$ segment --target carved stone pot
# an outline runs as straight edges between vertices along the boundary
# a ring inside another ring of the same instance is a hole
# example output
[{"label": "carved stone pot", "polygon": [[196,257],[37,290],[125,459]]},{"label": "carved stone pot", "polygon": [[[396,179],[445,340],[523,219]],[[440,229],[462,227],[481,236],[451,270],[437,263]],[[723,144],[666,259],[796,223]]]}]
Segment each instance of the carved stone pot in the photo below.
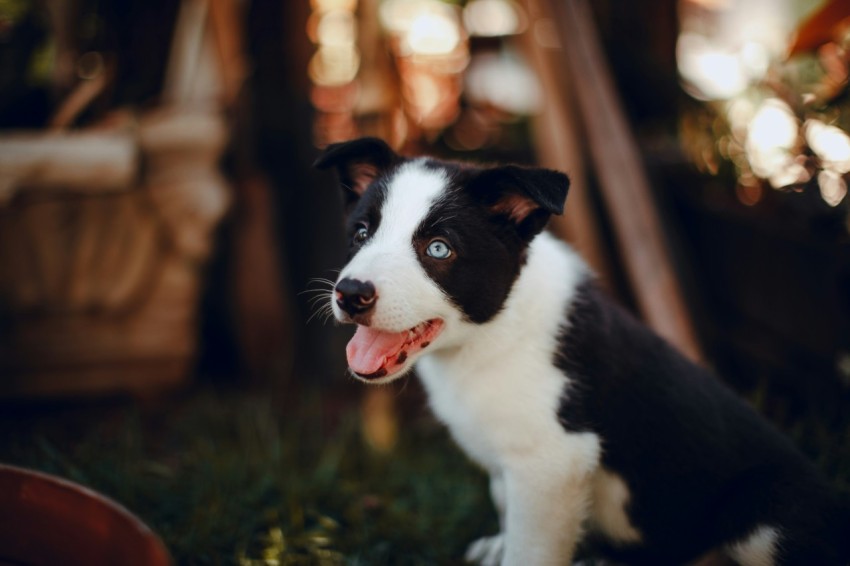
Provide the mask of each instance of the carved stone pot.
[{"label": "carved stone pot", "polygon": [[122,127],[120,131],[0,136],[0,198],[0,261],[0,396],[60,395],[127,391],[144,395],[185,382],[196,350],[196,320],[204,264],[211,251],[212,232],[229,205],[229,188],[216,167],[228,134],[218,114],[167,108],[143,116],[135,125]]}]

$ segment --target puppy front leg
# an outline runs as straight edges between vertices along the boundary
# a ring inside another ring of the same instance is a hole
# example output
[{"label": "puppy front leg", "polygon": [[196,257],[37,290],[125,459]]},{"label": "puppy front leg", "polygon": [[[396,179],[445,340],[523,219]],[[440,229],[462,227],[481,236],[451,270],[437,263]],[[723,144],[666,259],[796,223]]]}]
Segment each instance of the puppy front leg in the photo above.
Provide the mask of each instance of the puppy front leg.
[{"label": "puppy front leg", "polygon": [[505,528],[506,502],[506,490],[504,474],[501,472],[491,473],[490,480],[490,490],[491,498],[498,514],[499,520],[500,532],[504,532]]},{"label": "puppy front leg", "polygon": [[506,515],[504,559],[501,566],[559,566],[571,563],[575,548],[580,539],[582,526],[587,513],[590,495],[590,474],[586,472],[555,470],[544,467],[527,466],[522,469],[510,471],[506,474],[507,511]]},{"label": "puppy front leg", "polygon": [[495,535],[481,538],[473,542],[469,547],[465,556],[465,561],[485,566],[499,566],[502,561],[504,549],[504,541],[506,506],[506,490],[504,476],[501,471],[491,471],[490,480],[490,489],[491,499],[497,511],[499,519],[499,533]]}]

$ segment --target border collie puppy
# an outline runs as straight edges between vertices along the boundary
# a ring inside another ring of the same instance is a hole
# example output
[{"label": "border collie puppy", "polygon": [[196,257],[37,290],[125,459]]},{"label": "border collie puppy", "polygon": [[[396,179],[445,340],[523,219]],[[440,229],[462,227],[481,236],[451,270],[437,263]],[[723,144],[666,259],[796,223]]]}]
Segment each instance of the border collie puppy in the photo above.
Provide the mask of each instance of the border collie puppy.
[{"label": "border collie puppy", "polygon": [[556,171],[515,166],[480,167],[426,158],[401,158],[379,139],[367,138],[329,146],[316,162],[318,168],[336,168],[344,191],[350,256],[329,297],[336,320],[357,325],[346,354],[354,377],[372,384],[390,383],[416,366],[434,411],[466,453],[489,473],[492,498],[500,516],[501,532],[470,544],[466,559],[483,565],[569,565],[580,542],[595,555],[630,564],[661,565],[685,564],[714,548],[743,566],[789,565],[826,566],[850,564],[850,512],[794,447],[707,371],[695,365],[598,291],[588,267],[569,247],[542,231],[551,214],[561,214],[570,181]]}]

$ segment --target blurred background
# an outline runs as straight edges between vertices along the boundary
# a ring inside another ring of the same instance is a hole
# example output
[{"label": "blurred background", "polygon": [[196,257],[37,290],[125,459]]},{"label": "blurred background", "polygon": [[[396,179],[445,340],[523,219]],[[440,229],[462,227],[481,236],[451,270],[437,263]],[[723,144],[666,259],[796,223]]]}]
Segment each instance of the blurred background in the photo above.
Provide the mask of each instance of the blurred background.
[{"label": "blurred background", "polygon": [[[695,360],[709,367],[791,437],[835,483],[850,488],[850,156],[850,4],[845,0],[128,0],[0,0],[0,462],[48,472],[100,491],[134,512],[158,534],[177,564],[458,564],[468,541],[497,529],[483,476],[466,462],[430,414],[415,378],[372,390],[345,376],[344,346],[351,333],[316,314],[344,257],[340,195],[334,177],[310,167],[324,145],[366,135],[382,137],[401,153],[534,164],[567,171],[574,181],[564,214],[550,228],[582,252],[610,294]],[[36,560],[5,550],[0,536],[0,562]]]}]

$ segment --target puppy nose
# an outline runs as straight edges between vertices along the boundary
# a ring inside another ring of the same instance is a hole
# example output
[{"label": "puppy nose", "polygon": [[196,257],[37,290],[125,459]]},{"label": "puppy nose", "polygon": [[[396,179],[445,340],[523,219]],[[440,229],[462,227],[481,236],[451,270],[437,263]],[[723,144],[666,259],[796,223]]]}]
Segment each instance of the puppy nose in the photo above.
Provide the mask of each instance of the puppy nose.
[{"label": "puppy nose", "polygon": [[337,305],[351,316],[364,313],[372,308],[377,299],[376,290],[373,284],[368,281],[364,282],[356,279],[344,278],[338,282],[335,288],[335,293]]}]

